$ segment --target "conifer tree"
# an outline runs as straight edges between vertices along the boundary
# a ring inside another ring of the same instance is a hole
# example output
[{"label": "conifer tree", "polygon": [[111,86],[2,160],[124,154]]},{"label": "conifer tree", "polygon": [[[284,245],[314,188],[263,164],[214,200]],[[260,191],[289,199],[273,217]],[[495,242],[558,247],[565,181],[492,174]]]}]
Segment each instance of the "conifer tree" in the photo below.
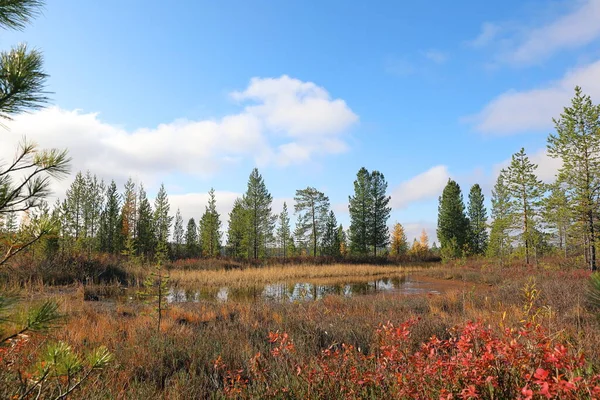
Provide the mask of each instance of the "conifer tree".
[{"label": "conifer tree", "polygon": [[103,181],[99,181],[96,175],[92,175],[90,171],[87,170],[84,181],[84,202],[83,206],[84,234],[85,244],[89,255],[92,250],[97,250],[99,245],[98,237],[97,237],[100,224],[100,218],[104,204],[104,198],[105,186]]},{"label": "conifer tree", "polygon": [[551,232],[556,237],[556,241],[559,249],[563,251],[565,258],[567,255],[567,248],[569,233],[573,224],[573,213],[564,185],[560,182],[556,182],[549,186],[549,195],[543,199],[542,215],[546,230]]},{"label": "conifer tree", "polygon": [[393,230],[392,234],[391,247],[391,256],[401,256],[406,254],[409,246],[407,240],[405,232],[403,227],[400,223],[396,223]]},{"label": "conifer tree", "polygon": [[390,215],[391,209],[388,205],[391,198],[386,194],[388,186],[383,174],[378,171],[372,171],[370,179],[370,185],[371,203],[372,207],[369,216],[368,232],[369,242],[373,252],[373,256],[377,256],[377,249],[386,247],[389,243],[389,232],[387,224]]},{"label": "conifer tree", "polygon": [[166,249],[168,243],[173,217],[169,215],[170,206],[167,194],[163,183],[161,185],[154,202],[153,230],[154,236],[154,242],[157,246],[159,243],[162,249]]},{"label": "conifer tree", "polygon": [[440,241],[441,249],[445,257],[452,258],[459,257],[462,255],[469,236],[469,222],[465,214],[465,208],[460,187],[454,180],[450,179],[443,191],[442,195],[439,199],[437,235]]},{"label": "conifer tree", "polygon": [[487,222],[487,211],[484,204],[485,199],[480,186],[476,184],[471,187],[469,195],[468,211],[468,215],[470,226],[470,245],[472,253],[476,255],[480,255],[485,254],[488,245]]},{"label": "conifer tree", "polygon": [[185,232],[184,231],[183,220],[179,207],[176,212],[174,223],[173,237],[174,245],[174,254],[176,258],[180,258],[182,254],[182,246],[184,242],[184,236]]},{"label": "conifer tree", "polygon": [[277,237],[278,243],[282,251],[282,255],[284,259],[288,256],[288,249],[290,241],[291,234],[290,219],[286,202],[284,202],[282,211],[279,216],[278,220],[279,222],[277,230]]},{"label": "conifer tree", "polygon": [[506,183],[513,205],[512,211],[516,214],[513,220],[516,224],[516,228],[521,231],[521,240],[525,249],[525,262],[529,264],[532,251],[536,251],[536,226],[541,204],[541,199],[544,191],[543,184],[536,176],[537,165],[531,162],[522,148],[519,152],[514,154],[506,173]]},{"label": "conifer tree", "polygon": [[186,257],[190,258],[198,257],[198,231],[197,225],[193,217],[188,220],[185,236]]},{"label": "conifer tree", "polygon": [[350,248],[352,253],[362,255],[368,254],[368,247],[370,243],[369,236],[369,223],[373,202],[371,184],[371,175],[367,169],[363,167],[358,171],[356,180],[354,182],[354,195],[349,197],[349,201],[350,227],[349,232]]},{"label": "conifer tree", "polygon": [[135,243],[138,255],[148,259],[153,254],[155,246],[153,215],[152,209],[144,188],[142,184],[140,184],[138,195],[138,206]]},{"label": "conifer tree", "polygon": [[506,176],[507,172],[503,168],[498,177],[492,193],[492,210],[491,215],[492,219],[490,236],[487,253],[491,257],[497,257],[502,262],[510,252],[511,246],[511,237],[510,233],[513,222],[514,213],[509,191],[506,182]]},{"label": "conifer tree", "polygon": [[119,223],[120,201],[116,183],[112,180],[106,191],[104,204],[104,208],[101,217],[101,233],[100,242],[101,250],[105,252],[117,254],[122,251],[119,239],[119,234],[120,228]]},{"label": "conifer tree", "polygon": [[256,259],[263,255],[265,251],[266,243],[271,236],[274,228],[274,220],[271,212],[272,196],[268,191],[262,177],[255,167],[249,177],[247,190],[243,198],[244,206],[247,211],[246,215],[247,223],[246,241],[248,246],[248,253],[249,257]]},{"label": "conifer tree", "polygon": [[332,209],[327,216],[324,226],[321,242],[322,254],[327,256],[334,257],[340,257],[340,241],[338,235],[338,228],[335,214]]},{"label": "conifer tree", "polygon": [[123,201],[123,205],[121,209],[121,215],[120,219],[121,227],[121,233],[122,247],[124,247],[128,239],[135,239],[136,233],[137,211],[137,193],[135,184],[131,178],[129,178],[124,187]]},{"label": "conifer tree", "polygon": [[317,251],[319,242],[324,230],[329,208],[329,198],[323,193],[312,187],[308,187],[305,189],[297,190],[294,198],[295,202],[295,212],[299,214],[298,225],[298,235],[302,237],[306,237],[311,244],[313,256],[317,257]]},{"label": "conifer tree", "polygon": [[231,256],[238,258],[244,257],[248,257],[248,246],[246,241],[248,230],[248,219],[247,215],[248,213],[243,199],[237,198],[234,202],[233,208],[229,214],[229,218],[227,236],[227,244]]},{"label": "conifer tree", "polygon": [[582,93],[581,87],[575,87],[575,94],[570,106],[565,108],[559,119],[554,120],[556,132],[548,137],[548,153],[550,157],[559,158],[562,162],[562,166],[559,171],[559,181],[565,184],[567,195],[574,206],[574,210],[578,216],[584,223],[588,246],[588,256],[589,268],[594,271],[597,269],[597,227],[600,190],[600,105],[594,105],[590,97]]},{"label": "conifer tree", "polygon": [[214,257],[220,255],[221,241],[221,225],[220,216],[217,211],[216,204],[215,191],[211,188],[209,192],[209,200],[204,213],[200,221],[200,226],[202,249],[203,255],[207,257]]}]

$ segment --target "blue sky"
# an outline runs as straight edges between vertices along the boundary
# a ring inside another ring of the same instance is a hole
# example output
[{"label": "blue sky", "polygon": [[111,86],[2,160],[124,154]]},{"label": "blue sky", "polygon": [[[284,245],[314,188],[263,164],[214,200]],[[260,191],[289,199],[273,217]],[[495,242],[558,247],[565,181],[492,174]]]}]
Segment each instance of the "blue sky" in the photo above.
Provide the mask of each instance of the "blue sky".
[{"label": "blue sky", "polygon": [[[434,237],[438,197],[449,176],[459,181],[465,194],[473,183],[481,183],[488,196],[499,168],[522,146],[540,166],[539,175],[550,181],[558,164],[545,156],[545,139],[577,83],[599,103],[600,99],[600,0],[518,1],[343,2],[339,1],[180,1],[169,4],[157,1],[48,1],[44,14],[23,32],[1,32],[0,43],[2,50],[23,41],[44,51],[53,107],[17,118],[0,140],[0,156],[10,158],[14,143],[24,134],[45,146],[70,147],[74,170],[87,170],[122,184],[129,175],[145,183],[151,196],[163,181],[171,197],[172,208],[180,207],[185,217],[199,217],[206,203],[206,192],[214,186],[222,214],[227,213],[235,197],[244,190],[249,171],[257,165],[276,200],[274,209],[293,197],[295,190],[310,185],[326,192],[341,222],[348,223],[346,204],[356,173],[361,166],[382,171],[388,180],[393,209],[392,220],[404,223],[411,238],[424,228]],[[70,182],[63,182],[55,188],[61,194]]]}]

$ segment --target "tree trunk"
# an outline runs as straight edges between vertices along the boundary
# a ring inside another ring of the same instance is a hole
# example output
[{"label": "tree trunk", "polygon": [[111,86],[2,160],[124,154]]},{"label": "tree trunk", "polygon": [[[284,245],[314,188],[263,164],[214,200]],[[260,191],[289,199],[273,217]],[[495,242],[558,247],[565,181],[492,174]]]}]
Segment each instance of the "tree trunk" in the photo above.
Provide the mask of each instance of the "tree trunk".
[{"label": "tree trunk", "polygon": [[590,268],[593,272],[597,270],[596,261],[596,254],[595,237],[595,233],[593,217],[593,212],[591,209],[588,213],[588,220],[590,231],[589,245],[590,253]]}]

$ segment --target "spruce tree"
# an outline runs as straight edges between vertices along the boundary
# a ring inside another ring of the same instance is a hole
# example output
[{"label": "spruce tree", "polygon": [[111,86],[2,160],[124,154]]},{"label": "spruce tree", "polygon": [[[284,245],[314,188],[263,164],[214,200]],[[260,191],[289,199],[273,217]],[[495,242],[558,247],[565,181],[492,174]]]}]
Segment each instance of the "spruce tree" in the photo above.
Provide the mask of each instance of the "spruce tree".
[{"label": "spruce tree", "polygon": [[184,242],[184,237],[185,231],[184,233],[183,219],[181,215],[180,209],[178,208],[175,215],[174,224],[173,234],[174,250],[174,254],[176,258],[180,258],[182,255],[182,246]]},{"label": "spruce tree", "polygon": [[288,249],[290,241],[291,234],[290,219],[286,202],[283,202],[283,209],[279,216],[278,220],[277,237],[278,243],[282,251],[282,255],[284,260],[288,255]]},{"label": "spruce tree", "polygon": [[305,189],[297,190],[294,198],[295,202],[295,212],[299,215],[297,230],[299,236],[307,239],[303,240],[310,242],[312,249],[313,256],[317,256],[318,246],[320,238],[324,230],[326,220],[329,209],[329,198],[323,193],[312,187],[308,187]]},{"label": "spruce tree", "polygon": [[340,241],[338,235],[338,228],[335,214],[332,209],[327,216],[324,226],[323,232],[321,240],[321,244],[322,254],[327,256],[334,257],[340,257]]},{"label": "spruce tree", "polygon": [[105,194],[105,203],[101,218],[101,226],[102,234],[100,239],[102,251],[114,254],[119,254],[121,251],[119,240],[119,232],[120,228],[119,223],[120,201],[118,191],[116,184],[113,179],[108,187]]},{"label": "spruce tree", "polygon": [[249,247],[248,250],[249,257],[256,259],[265,253],[266,242],[272,234],[274,227],[274,220],[271,213],[272,196],[267,189],[263,179],[258,170],[255,167],[249,177],[247,190],[243,198],[245,207],[247,211],[247,224],[246,241]]},{"label": "spruce tree", "polygon": [[536,226],[540,208],[542,196],[544,192],[544,185],[536,176],[537,165],[532,163],[527,156],[524,149],[522,147],[519,152],[514,154],[512,157],[511,163],[506,172],[506,183],[513,205],[515,227],[521,231],[521,240],[525,249],[525,262],[529,264],[532,253],[536,251],[537,237],[535,233],[537,228]]},{"label": "spruce tree", "polygon": [[392,209],[388,206],[391,198],[386,194],[388,185],[383,174],[378,171],[371,172],[370,182],[371,212],[369,213],[368,226],[368,232],[369,244],[373,252],[373,256],[377,256],[377,249],[386,247],[389,243],[389,231],[387,223]]},{"label": "spruce tree", "polygon": [[118,247],[124,248],[127,241],[130,239],[134,240],[136,235],[137,209],[137,193],[135,184],[131,178],[129,178],[124,187],[123,201],[123,205],[121,209],[121,215],[120,219],[121,229],[121,245]]},{"label": "spruce tree", "polygon": [[506,170],[503,169],[499,175],[493,190],[491,199],[492,207],[491,215],[492,219],[487,255],[491,257],[499,258],[502,263],[509,254],[511,249],[511,228],[513,224],[514,213],[509,191],[506,182]]},{"label": "spruce tree", "polygon": [[354,182],[354,195],[349,197],[350,231],[349,229],[350,248],[352,253],[362,255],[368,254],[370,241],[369,234],[370,226],[369,222],[372,211],[372,206],[373,202],[371,184],[371,175],[367,169],[363,167],[358,171],[356,180]]},{"label": "spruce tree", "polygon": [[153,214],[151,206],[146,194],[146,192],[142,184],[140,184],[138,195],[138,203],[135,245],[139,256],[141,256],[147,259],[153,254],[155,246],[155,239],[153,218]]},{"label": "spruce tree", "polygon": [[220,216],[217,211],[216,206],[215,190],[211,188],[209,192],[209,200],[204,213],[200,221],[200,226],[202,249],[203,255],[207,257],[214,257],[220,255],[221,241],[221,225]]},{"label": "spruce tree", "polygon": [[154,236],[154,243],[161,246],[162,249],[166,249],[168,244],[173,217],[169,215],[170,206],[167,194],[163,183],[161,185],[154,202],[153,230]]},{"label": "spruce tree", "polygon": [[230,255],[236,258],[248,257],[248,246],[245,240],[247,238],[248,226],[248,213],[244,203],[243,199],[237,198],[234,202],[233,208],[229,214],[227,237],[227,247],[228,245]]},{"label": "spruce tree", "polygon": [[198,256],[198,236],[197,225],[193,217],[188,220],[185,236],[186,257],[190,258],[194,258]]},{"label": "spruce tree", "polygon": [[548,154],[552,157],[561,159],[562,165],[559,171],[559,181],[565,184],[567,195],[574,206],[574,210],[577,215],[585,224],[585,235],[587,239],[589,269],[596,271],[597,237],[596,227],[598,218],[600,187],[600,105],[594,105],[590,97],[583,94],[580,87],[575,87],[575,94],[570,106],[565,108],[558,120],[554,120],[556,133],[548,136]]},{"label": "spruce tree", "polygon": [[485,254],[488,245],[487,222],[487,211],[484,204],[485,199],[479,184],[475,184],[471,188],[469,195],[468,212],[468,216],[470,224],[470,242],[471,252],[476,255],[480,255]]},{"label": "spruce tree", "polygon": [[437,236],[439,238],[442,251],[445,257],[450,258],[461,257],[469,236],[469,222],[465,214],[465,208],[460,187],[454,180],[450,179],[443,191],[442,195],[439,199]]}]

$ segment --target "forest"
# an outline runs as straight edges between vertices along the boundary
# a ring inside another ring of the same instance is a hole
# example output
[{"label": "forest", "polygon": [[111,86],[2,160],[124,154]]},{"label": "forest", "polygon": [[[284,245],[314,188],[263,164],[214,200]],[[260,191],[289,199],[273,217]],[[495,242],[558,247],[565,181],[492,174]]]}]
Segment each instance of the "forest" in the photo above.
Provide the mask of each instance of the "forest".
[{"label": "forest", "polygon": [[[353,193],[348,194],[349,227],[339,224],[327,194],[312,186],[296,190],[292,202],[274,213],[273,196],[257,167],[251,170],[243,195],[236,199],[228,215],[219,214],[215,189],[211,187],[204,214],[184,220],[180,210],[172,208],[164,184],[152,200],[142,183],[130,178],[122,188],[97,176],[93,171],[71,171],[73,153],[69,149],[43,148],[24,137],[12,160],[0,161],[0,397],[13,399],[202,398],[320,398],[561,399],[600,398],[600,275],[597,271],[600,218],[600,106],[577,85],[547,139],[547,154],[561,163],[553,183],[544,183],[524,147],[513,154],[509,164],[499,172],[488,203],[482,185],[474,184],[466,192],[451,178],[439,195],[436,238],[429,238],[425,229],[410,243],[402,222],[392,221],[388,183],[383,173],[363,167],[355,175]],[[7,121],[22,113],[46,107],[48,101],[42,52],[19,44],[0,54],[0,116]],[[0,25],[7,30],[21,30],[39,15],[43,2],[35,0],[0,1]],[[52,201],[54,185],[59,181],[71,182],[63,198]]]}]

